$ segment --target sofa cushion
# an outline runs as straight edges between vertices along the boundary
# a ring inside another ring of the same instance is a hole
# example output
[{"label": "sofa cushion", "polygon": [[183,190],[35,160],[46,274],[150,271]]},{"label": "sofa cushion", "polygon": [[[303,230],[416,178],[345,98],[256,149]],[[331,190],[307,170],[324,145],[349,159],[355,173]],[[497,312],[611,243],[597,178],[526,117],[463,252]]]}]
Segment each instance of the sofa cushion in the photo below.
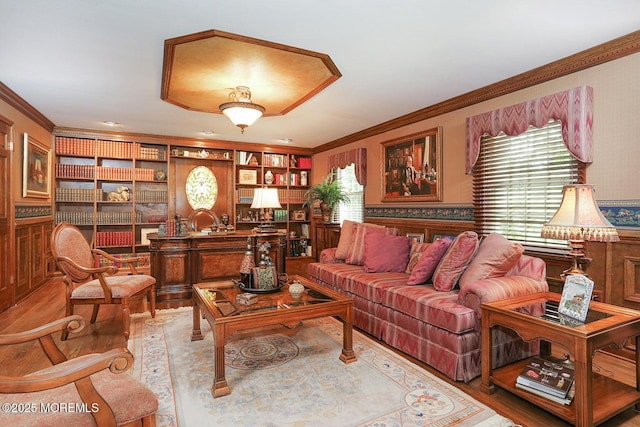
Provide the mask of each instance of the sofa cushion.
[{"label": "sofa cushion", "polygon": [[349,252],[349,249],[351,245],[353,240],[353,236],[356,224],[358,224],[357,222],[349,220],[344,220],[341,227],[340,232],[340,236],[335,255],[337,259],[345,260]]},{"label": "sofa cushion", "polygon": [[477,253],[469,265],[460,278],[459,285],[461,289],[465,286],[479,280],[503,276],[516,265],[521,256],[524,251],[522,245],[511,242],[499,233],[491,233],[482,240],[479,246]]},{"label": "sofa cushion", "polygon": [[410,244],[409,239],[405,236],[398,236],[382,234],[378,232],[374,232],[370,229],[365,232],[364,271],[369,273],[384,272],[398,272],[400,273],[405,271],[409,260]]},{"label": "sofa cushion", "polygon": [[426,251],[422,253],[417,264],[411,273],[406,284],[410,285],[414,285],[426,283],[432,276],[437,266],[450,246],[453,241],[449,238],[442,238],[429,245]]},{"label": "sofa cushion", "polygon": [[465,231],[457,236],[450,246],[438,265],[433,275],[433,284],[434,288],[440,291],[449,291],[453,289],[476,252],[479,244],[477,232],[469,231]]},{"label": "sofa cushion", "polygon": [[344,261],[348,264],[358,265],[362,266],[364,263],[364,250],[365,248],[364,241],[367,230],[384,234],[398,235],[398,230],[393,228],[388,228],[386,227],[368,223],[356,223],[353,232],[353,236],[348,255]]},{"label": "sofa cushion", "polygon": [[405,271],[406,274],[411,274],[413,270],[417,264],[421,256],[429,247],[430,243],[425,243],[413,242],[411,246],[409,258],[409,262]]}]

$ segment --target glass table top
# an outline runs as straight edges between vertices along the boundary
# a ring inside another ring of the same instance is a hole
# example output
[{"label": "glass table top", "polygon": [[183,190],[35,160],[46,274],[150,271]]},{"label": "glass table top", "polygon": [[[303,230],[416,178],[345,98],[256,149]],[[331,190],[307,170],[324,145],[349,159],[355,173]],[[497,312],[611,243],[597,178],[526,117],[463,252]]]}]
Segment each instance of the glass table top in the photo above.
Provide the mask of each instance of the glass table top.
[{"label": "glass table top", "polygon": [[588,312],[586,320],[583,322],[558,312],[559,303],[555,301],[547,301],[543,302],[538,302],[513,308],[512,310],[566,326],[573,327],[581,326],[586,324],[612,316],[611,314],[598,311],[590,308]]}]

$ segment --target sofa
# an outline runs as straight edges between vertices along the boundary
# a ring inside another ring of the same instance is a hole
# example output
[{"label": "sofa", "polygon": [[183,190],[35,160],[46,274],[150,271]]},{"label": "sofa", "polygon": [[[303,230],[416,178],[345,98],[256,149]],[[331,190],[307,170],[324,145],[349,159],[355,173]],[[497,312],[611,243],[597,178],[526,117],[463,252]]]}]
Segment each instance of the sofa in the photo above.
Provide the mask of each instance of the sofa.
[{"label": "sofa", "polygon": [[[510,242],[499,234],[493,233],[481,239],[471,230],[456,236],[443,237],[429,243],[411,242],[408,237],[399,235],[397,230],[372,224],[344,222],[338,247],[323,250],[318,262],[309,264],[309,278],[316,283],[348,296],[354,300],[354,326],[397,349],[424,362],[454,380],[467,382],[481,374],[481,303],[539,292],[548,291],[545,263],[542,259],[526,255],[521,245]],[[494,327],[492,348],[494,368],[538,353],[539,342],[524,342],[517,334],[506,328]]]}]

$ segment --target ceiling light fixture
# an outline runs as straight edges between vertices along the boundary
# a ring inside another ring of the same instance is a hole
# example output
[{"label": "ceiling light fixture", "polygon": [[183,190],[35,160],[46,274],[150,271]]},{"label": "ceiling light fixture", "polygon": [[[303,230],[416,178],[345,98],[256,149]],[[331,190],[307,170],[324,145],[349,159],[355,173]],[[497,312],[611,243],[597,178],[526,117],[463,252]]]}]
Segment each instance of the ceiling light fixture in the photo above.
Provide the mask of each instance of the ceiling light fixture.
[{"label": "ceiling light fixture", "polygon": [[265,110],[263,106],[251,102],[251,93],[248,86],[238,86],[235,88],[230,88],[231,92],[229,95],[229,102],[224,103],[219,106],[222,113],[230,119],[232,123],[240,128],[242,133],[244,133],[244,129],[254,123],[257,119],[261,117]]}]

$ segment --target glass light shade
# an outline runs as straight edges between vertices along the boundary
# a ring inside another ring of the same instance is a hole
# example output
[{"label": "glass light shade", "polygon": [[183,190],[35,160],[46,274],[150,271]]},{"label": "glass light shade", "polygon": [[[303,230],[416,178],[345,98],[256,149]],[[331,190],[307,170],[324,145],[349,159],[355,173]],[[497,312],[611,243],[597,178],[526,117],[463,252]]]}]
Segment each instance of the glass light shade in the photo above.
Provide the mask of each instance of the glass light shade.
[{"label": "glass light shade", "polygon": [[542,228],[542,237],[558,239],[606,242],[614,242],[620,240],[616,229],[602,214],[596,202],[593,186],[589,185],[568,185],[563,187],[563,196],[561,204],[554,216]]},{"label": "glass light shade", "polygon": [[278,192],[277,188],[255,188],[253,200],[251,207],[253,209],[262,209],[277,208],[281,208],[281,205],[279,201]]},{"label": "glass light shade", "polygon": [[231,120],[233,124],[239,127],[243,133],[245,128],[253,124],[265,112],[265,108],[262,106],[251,102],[251,93],[249,87],[245,86],[237,86],[229,95],[230,102],[224,103],[219,106],[222,113]]}]

